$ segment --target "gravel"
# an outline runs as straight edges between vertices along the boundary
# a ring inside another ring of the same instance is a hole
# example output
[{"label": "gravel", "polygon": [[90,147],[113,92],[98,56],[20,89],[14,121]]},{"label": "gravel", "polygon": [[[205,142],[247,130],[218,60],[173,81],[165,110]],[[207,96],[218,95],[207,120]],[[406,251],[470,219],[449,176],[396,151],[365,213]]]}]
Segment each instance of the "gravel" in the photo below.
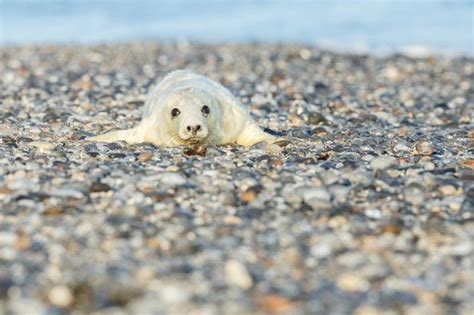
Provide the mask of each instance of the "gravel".
[{"label": "gravel", "polygon": [[[1,51],[0,74],[0,312],[12,314],[55,314],[99,312],[103,314],[304,314],[315,313],[338,314],[469,314],[474,307],[474,70],[472,57],[431,57],[417,60],[400,55],[382,57],[342,54],[305,46],[260,44],[203,44],[183,43],[136,43],[90,46],[3,46]],[[260,125],[284,140],[274,145],[258,144],[248,149],[232,145],[189,148],[159,148],[148,144],[88,143],[83,139],[107,130],[134,126],[139,121],[146,94],[166,72],[185,67],[220,81],[244,102]]]}]

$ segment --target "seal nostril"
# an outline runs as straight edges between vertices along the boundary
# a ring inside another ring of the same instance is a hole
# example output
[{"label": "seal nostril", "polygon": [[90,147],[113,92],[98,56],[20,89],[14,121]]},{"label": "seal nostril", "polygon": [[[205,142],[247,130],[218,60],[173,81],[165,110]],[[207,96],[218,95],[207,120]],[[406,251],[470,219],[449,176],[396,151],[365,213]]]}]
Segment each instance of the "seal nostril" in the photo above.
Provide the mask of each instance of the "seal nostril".
[{"label": "seal nostril", "polygon": [[189,132],[191,132],[192,128],[189,126],[187,126],[186,130]]},{"label": "seal nostril", "polygon": [[201,129],[201,125],[197,125],[195,128],[196,131],[199,131]]}]

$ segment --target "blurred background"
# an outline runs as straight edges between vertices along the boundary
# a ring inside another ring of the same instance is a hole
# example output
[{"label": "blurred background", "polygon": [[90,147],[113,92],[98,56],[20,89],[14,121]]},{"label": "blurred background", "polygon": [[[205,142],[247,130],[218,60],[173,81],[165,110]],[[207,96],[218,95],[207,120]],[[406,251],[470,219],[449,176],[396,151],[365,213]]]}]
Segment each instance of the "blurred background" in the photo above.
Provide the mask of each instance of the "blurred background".
[{"label": "blurred background", "polygon": [[470,0],[402,1],[396,0],[343,1],[277,0],[166,0],[162,1],[146,0],[0,0],[0,44],[49,43],[66,43],[73,42],[90,43],[141,40],[192,40],[210,42],[260,41],[271,42],[294,42],[318,45],[325,48],[353,51],[383,53],[399,52],[473,55],[474,50],[473,37],[474,2]]}]

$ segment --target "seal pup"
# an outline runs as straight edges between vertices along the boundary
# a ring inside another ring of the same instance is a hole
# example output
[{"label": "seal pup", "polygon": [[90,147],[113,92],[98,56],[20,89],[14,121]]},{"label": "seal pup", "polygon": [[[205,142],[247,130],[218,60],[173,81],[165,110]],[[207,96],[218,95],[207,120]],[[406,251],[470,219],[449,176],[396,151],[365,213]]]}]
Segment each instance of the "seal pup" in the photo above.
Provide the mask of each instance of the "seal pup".
[{"label": "seal pup", "polygon": [[159,146],[196,145],[203,144],[220,145],[233,143],[248,147],[259,142],[265,141],[269,143],[275,142],[277,138],[263,131],[250,116],[249,112],[245,109],[237,98],[232,95],[230,91],[220,84],[206,77],[187,70],[177,70],[165,76],[147,97],[144,112],[140,124],[132,129],[113,131],[90,138],[88,140],[108,142],[124,141],[130,144],[147,142]]}]

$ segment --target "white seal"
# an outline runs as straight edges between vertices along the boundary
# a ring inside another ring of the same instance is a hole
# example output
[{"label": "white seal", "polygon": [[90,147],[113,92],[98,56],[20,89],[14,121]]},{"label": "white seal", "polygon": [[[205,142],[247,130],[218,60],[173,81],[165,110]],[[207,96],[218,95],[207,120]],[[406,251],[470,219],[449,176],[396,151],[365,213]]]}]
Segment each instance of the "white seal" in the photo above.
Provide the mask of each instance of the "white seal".
[{"label": "white seal", "polygon": [[206,77],[184,70],[177,70],[165,76],[149,95],[145,103],[145,108],[141,122],[136,128],[114,131],[88,139],[94,141],[102,141],[106,142],[125,141],[130,144],[147,142],[159,146],[168,146],[206,144],[220,145],[234,143],[245,146],[250,146],[256,143],[264,141],[271,143],[277,140],[274,136],[262,131],[236,97],[227,89],[220,84]]}]

